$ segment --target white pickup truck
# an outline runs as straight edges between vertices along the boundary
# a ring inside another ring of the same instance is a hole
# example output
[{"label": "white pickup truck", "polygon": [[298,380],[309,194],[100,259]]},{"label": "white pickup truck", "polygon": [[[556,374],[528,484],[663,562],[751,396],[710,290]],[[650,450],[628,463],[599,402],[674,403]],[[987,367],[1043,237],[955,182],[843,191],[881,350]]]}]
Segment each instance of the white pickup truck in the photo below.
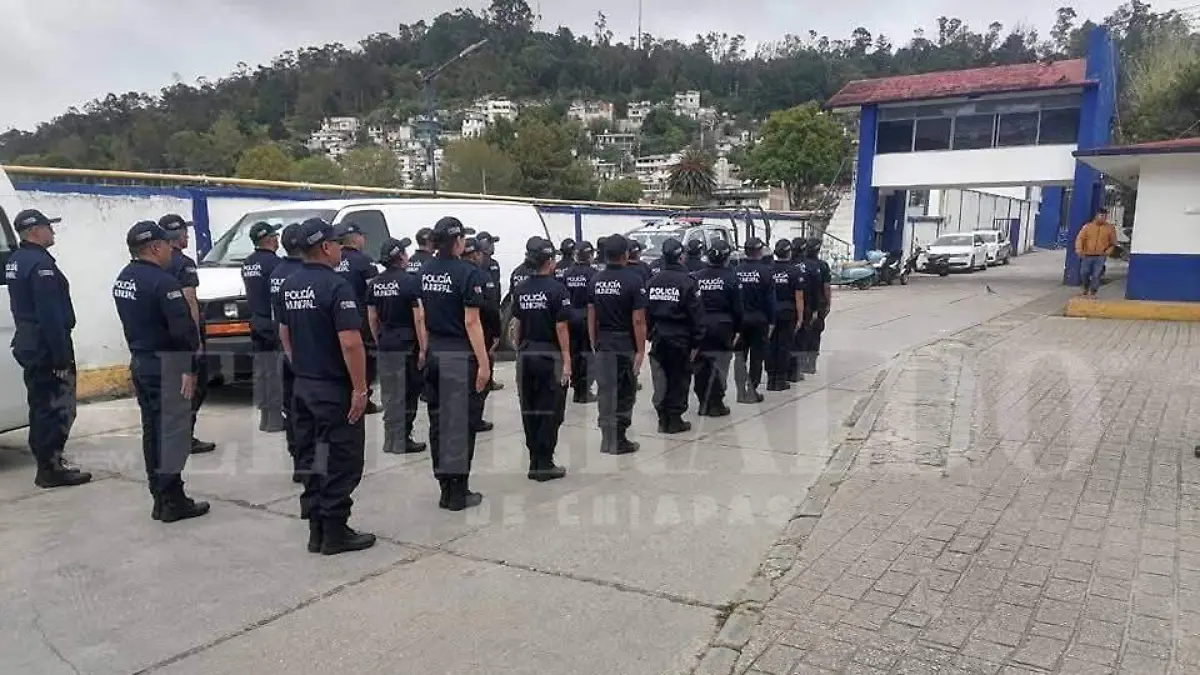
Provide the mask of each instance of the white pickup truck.
[{"label": "white pickup truck", "polygon": [[[10,309],[8,291],[5,287],[0,293],[0,367],[0,418],[0,432],[21,428],[28,425],[28,407],[21,369],[14,359],[10,347],[15,331],[15,326]],[[4,268],[17,242],[10,220],[21,209],[15,190],[4,169],[0,166],[0,269]],[[0,286],[6,286],[4,275],[0,275]]]}]

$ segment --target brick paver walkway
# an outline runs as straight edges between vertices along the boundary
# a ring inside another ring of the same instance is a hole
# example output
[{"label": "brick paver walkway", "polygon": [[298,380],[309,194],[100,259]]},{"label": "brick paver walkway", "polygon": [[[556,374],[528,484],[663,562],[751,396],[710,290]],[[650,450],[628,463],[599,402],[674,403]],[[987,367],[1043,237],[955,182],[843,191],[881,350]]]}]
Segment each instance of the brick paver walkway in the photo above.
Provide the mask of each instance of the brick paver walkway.
[{"label": "brick paver walkway", "polygon": [[845,444],[855,463],[823,511],[793,521],[776,557],[725,625],[698,672],[793,674],[1050,673],[1091,675],[1200,672],[1200,463],[1191,450],[1200,437],[1196,376],[1200,359],[1200,325],[1075,320],[1044,315],[1045,307],[1031,306],[917,351],[893,368],[876,397],[881,404],[866,423],[869,436]]}]

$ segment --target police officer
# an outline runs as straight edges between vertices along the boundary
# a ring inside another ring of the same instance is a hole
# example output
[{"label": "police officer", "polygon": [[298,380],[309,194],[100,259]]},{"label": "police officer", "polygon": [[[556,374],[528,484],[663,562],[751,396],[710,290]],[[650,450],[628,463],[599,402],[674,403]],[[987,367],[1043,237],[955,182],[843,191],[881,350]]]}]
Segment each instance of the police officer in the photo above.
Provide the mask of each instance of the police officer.
[{"label": "police officer", "polygon": [[593,263],[594,250],[591,244],[585,240],[577,244],[575,263],[564,272],[561,282],[565,285],[571,304],[570,327],[571,365],[571,385],[574,391],[573,402],[578,403],[591,403],[597,400],[591,389],[592,378],[589,373],[589,361],[592,355],[592,348],[588,328],[588,316],[587,311],[590,281],[597,272]]},{"label": "police officer", "polygon": [[460,258],[466,246],[464,225],[455,217],[444,217],[434,226],[432,238],[437,256],[424,264],[420,277],[429,349],[425,369],[425,387],[430,427],[430,450],[434,474],[442,488],[438,507],[454,511],[477,506],[482,502],[482,494],[470,490],[469,479],[477,433],[470,422],[482,415],[483,393],[490,378],[490,360],[483,334],[481,314],[486,302],[483,291],[489,278],[478,266]]},{"label": "police officer", "polygon": [[728,242],[721,238],[707,251],[708,261],[706,268],[694,273],[704,311],[704,334],[697,357],[694,387],[699,403],[697,414],[702,416],[721,417],[729,415],[731,411],[724,403],[724,398],[732,352],[742,322],[743,306],[740,283],[736,274],[726,264],[732,251]]},{"label": "police officer", "polygon": [[274,433],[284,431],[282,412],[282,384],[280,379],[278,335],[273,317],[271,301],[270,275],[281,260],[277,253],[279,245],[278,227],[265,222],[258,222],[251,226],[249,235],[255,250],[243,261],[241,272],[250,316],[251,342],[254,357],[255,391],[256,404],[260,411],[259,431]]},{"label": "police officer", "polygon": [[641,259],[641,254],[643,250],[643,245],[635,239],[627,239],[629,249],[628,256],[628,266],[634,269],[644,284],[653,276],[654,272],[650,265]]},{"label": "police officer", "polygon": [[65,464],[62,456],[76,413],[75,362],[71,333],[75,325],[75,317],[68,282],[48,250],[56,242],[52,224],[60,222],[59,218],[49,218],[39,211],[27,210],[16,214],[13,224],[21,240],[19,248],[12,252],[5,265],[5,276],[15,328],[11,346],[14,358],[23,369],[29,412],[29,444],[37,464],[35,485],[42,488],[74,486],[89,482],[92,474],[80,471]]},{"label": "police officer", "polygon": [[342,258],[335,269],[351,286],[355,294],[361,314],[361,330],[367,356],[368,400],[366,414],[371,415],[380,413],[381,409],[371,398],[373,394],[370,384],[376,382],[378,373],[376,346],[367,317],[367,293],[369,282],[380,272],[373,260],[362,250],[367,243],[360,227],[351,221],[341,224],[338,230],[341,235]]},{"label": "police officer", "polygon": [[[488,391],[503,390],[504,384],[494,379],[494,354],[499,345],[503,327],[502,312],[502,295],[500,282],[502,277],[502,271],[498,262],[494,259],[495,245],[500,240],[486,231],[480,231],[475,237],[481,255],[479,263],[491,280],[493,285],[486,288],[489,301],[489,319],[485,324],[485,336],[491,357],[490,362],[493,368],[492,377],[489,381]],[[486,423],[487,428],[480,431],[487,431],[491,429],[490,423]],[[515,287],[510,285],[510,291]]]},{"label": "police officer", "polygon": [[552,276],[556,266],[552,241],[533,236],[526,244],[526,260],[536,273],[513,290],[513,310],[517,328],[517,377],[518,395],[529,461],[528,479],[544,482],[565,477],[566,470],[554,464],[553,458],[565,412],[566,388],[571,376],[571,349],[569,331],[571,304],[566,287]]},{"label": "police officer", "polygon": [[686,249],[686,258],[684,264],[689,273],[695,273],[706,269],[707,265],[703,259],[705,245],[702,239],[692,239],[687,242]]},{"label": "police officer", "polygon": [[806,321],[800,336],[798,371],[802,373],[814,374],[821,344],[821,336],[825,328],[825,320],[831,308],[831,271],[827,262],[819,258],[822,242],[819,237],[807,239],[805,266],[807,283],[806,302]]},{"label": "police officer", "polygon": [[[495,345],[501,330],[500,306],[497,300],[498,294],[498,283],[494,281],[487,267],[485,258],[477,238],[468,236],[464,241],[464,249],[460,258],[477,266],[485,274],[485,283],[483,289],[485,304],[480,310],[481,322],[484,336],[485,346],[489,353],[489,365],[494,357]],[[476,416],[472,417],[471,424],[476,433],[486,433],[495,428],[493,424],[483,419],[487,399],[493,388],[493,372],[489,369],[489,383],[482,395],[482,403],[476,411]]]},{"label": "police officer", "polygon": [[367,301],[371,329],[379,348],[380,364],[380,379],[383,401],[384,452],[392,454],[418,453],[426,450],[426,444],[413,441],[412,432],[423,382],[422,368],[426,352],[426,339],[418,278],[407,271],[407,248],[412,242],[405,238],[400,240],[389,239],[382,244],[379,259],[387,269],[371,281]]},{"label": "police officer", "polygon": [[669,237],[661,246],[663,269],[647,282],[647,314],[652,344],[651,353],[654,369],[654,406],[658,415],[658,433],[674,434],[689,431],[692,425],[681,417],[687,409],[692,366],[705,333],[703,311],[696,280],[690,276],[681,261],[684,251],[683,243]]},{"label": "police officer", "polygon": [[776,295],[771,268],[762,260],[764,243],[756,237],[751,237],[745,243],[744,250],[746,257],[735,269],[742,291],[744,310],[737,348],[734,372],[736,385],[738,390],[737,399],[739,403],[757,403],[764,399],[757,389],[761,382],[764,361],[776,316]]},{"label": "police officer", "polygon": [[192,429],[191,452],[195,455],[215,451],[216,443],[198,440],[194,434],[199,411],[207,396],[209,375],[209,364],[206,353],[205,321],[200,311],[196,292],[199,282],[196,262],[185,253],[189,245],[189,229],[193,224],[177,214],[167,214],[160,218],[158,223],[170,236],[173,249],[172,261],[168,271],[174,275],[181,285],[184,297],[198,331],[200,346],[197,358],[198,368],[196,375],[195,392],[191,399],[192,411]]},{"label": "police officer", "polygon": [[413,274],[419,275],[423,264],[433,257],[432,229],[427,227],[418,229],[415,235],[415,240],[419,249],[413,253],[408,262],[408,271]]},{"label": "police officer", "polygon": [[174,236],[152,221],[143,221],[135,224],[127,233],[126,242],[133,260],[119,273],[113,288],[115,304],[131,354],[130,373],[141,415],[143,452],[149,490],[153,499],[152,518],[167,523],[203,516],[210,510],[208,502],[195,502],[186,495],[181,475],[191,450],[193,409],[188,400],[196,393],[199,363],[200,334],[194,322],[176,273],[172,273]]},{"label": "police officer", "polygon": [[776,317],[770,341],[766,366],[768,391],[785,391],[790,389],[789,377],[791,356],[795,346],[799,312],[804,310],[804,286],[803,269],[796,266],[792,261],[793,251],[791,240],[781,239],[775,243],[773,262],[771,266],[777,309]]},{"label": "police officer", "polygon": [[363,419],[369,399],[365,346],[362,339],[362,316],[354,288],[335,269],[343,259],[339,231],[319,217],[304,221],[298,234],[304,264],[284,281],[281,289],[284,305],[279,336],[294,368],[294,424],[300,467],[305,479],[300,501],[301,517],[309,521],[308,551],[330,555],[370,548],[376,542],[373,534],[356,532],[347,525],[353,502],[351,495],[362,479],[365,448],[365,427]]},{"label": "police officer", "polygon": [[562,282],[567,270],[574,265],[577,251],[577,244],[573,238],[564,238],[561,243],[559,249],[560,258],[555,265],[554,272],[555,278]]},{"label": "police officer", "polygon": [[[300,237],[301,223],[292,223],[283,229],[279,239],[287,255],[275,266],[269,277],[269,287],[271,296],[272,318],[277,338],[280,320],[284,311],[282,287],[284,281],[303,266]],[[304,477],[297,462],[298,452],[296,443],[293,407],[294,373],[290,360],[279,345],[281,356],[281,408],[288,451],[293,461],[293,470],[292,479],[294,483],[304,483]]]},{"label": "police officer", "polygon": [[593,277],[589,285],[588,323],[591,340],[596,357],[596,376],[599,387],[599,423],[602,435],[601,452],[608,454],[627,454],[638,451],[640,445],[628,439],[627,432],[631,423],[632,409],[636,399],[636,380],[645,356],[647,330],[646,321],[646,290],[640,274],[629,265],[630,242],[622,235],[611,235],[605,239],[606,267]]}]

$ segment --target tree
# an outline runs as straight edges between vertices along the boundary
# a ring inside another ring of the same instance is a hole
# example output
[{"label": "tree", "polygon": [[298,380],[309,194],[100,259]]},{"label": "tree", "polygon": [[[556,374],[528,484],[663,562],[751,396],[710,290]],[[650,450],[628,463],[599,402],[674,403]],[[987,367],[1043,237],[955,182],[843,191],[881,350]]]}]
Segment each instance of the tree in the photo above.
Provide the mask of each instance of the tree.
[{"label": "tree", "polygon": [[237,163],[235,175],[240,178],[281,181],[287,181],[291,179],[293,174],[293,161],[281,147],[274,143],[267,143],[250,148],[243,153]]},{"label": "tree", "polygon": [[684,152],[679,162],[671,168],[667,184],[672,196],[697,201],[706,200],[711,197],[716,188],[716,180],[711,156],[699,148],[691,147]]},{"label": "tree", "polygon": [[643,121],[640,133],[640,154],[644,155],[672,153],[678,151],[692,143],[699,126],[694,121],[674,115],[671,111],[661,108],[656,108],[648,113]]},{"label": "tree", "polygon": [[350,185],[389,188],[400,187],[399,163],[396,157],[390,150],[380,147],[365,147],[352,150],[342,157],[341,163],[344,170],[346,183]]},{"label": "tree", "polygon": [[639,203],[644,193],[642,184],[635,178],[622,178],[606,182],[601,186],[598,199],[605,202],[626,203]]},{"label": "tree", "polygon": [[1140,142],[1200,135],[1200,39],[1171,30],[1165,30],[1146,40],[1141,52],[1134,56],[1122,89],[1120,103],[1122,112],[1118,136],[1122,142]]},{"label": "tree", "polygon": [[567,199],[586,199],[594,194],[593,176],[590,167],[574,159],[571,152],[574,135],[573,131],[562,124],[548,123],[536,118],[520,121],[510,154],[521,175],[521,193],[526,196]]},{"label": "tree", "polygon": [[343,168],[323,155],[314,155],[295,162],[292,168],[292,181],[315,184],[343,184],[345,180]]},{"label": "tree", "polygon": [[444,188],[448,191],[500,195],[517,195],[520,190],[520,173],[515,163],[503,151],[481,139],[469,139],[452,143],[445,147],[441,180]]},{"label": "tree", "polygon": [[834,182],[850,152],[850,142],[843,126],[831,116],[823,113],[815,103],[810,103],[771,114],[762,128],[760,141],[750,154],[746,173],[754,180],[763,183],[783,184],[790,192],[793,205],[808,202],[817,186]]},{"label": "tree", "polygon": [[247,141],[238,124],[236,117],[229,111],[221,113],[210,129],[208,135],[212,148],[216,165],[213,172],[219,175],[227,175],[235,167],[239,157],[245,148]]}]

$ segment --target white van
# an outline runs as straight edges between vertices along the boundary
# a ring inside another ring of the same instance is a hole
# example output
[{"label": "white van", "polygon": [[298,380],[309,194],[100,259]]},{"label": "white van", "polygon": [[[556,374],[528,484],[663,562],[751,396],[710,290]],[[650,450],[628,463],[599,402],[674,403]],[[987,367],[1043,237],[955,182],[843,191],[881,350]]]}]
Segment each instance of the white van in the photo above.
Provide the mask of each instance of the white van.
[{"label": "white van", "polygon": [[[10,310],[8,290],[0,290],[0,384],[0,433],[28,426],[28,411],[22,371],[13,356],[10,347],[15,331],[15,324]],[[0,269],[4,268],[12,251],[17,246],[17,240],[11,226],[11,220],[20,209],[15,190],[4,169],[0,166]],[[0,288],[6,284],[4,275],[0,274]]]},{"label": "white van", "polygon": [[215,242],[211,250],[200,262],[198,271],[200,282],[197,294],[206,323],[209,352],[220,359],[219,372],[211,373],[224,379],[243,379],[251,375],[248,312],[240,269],[242,262],[254,249],[248,235],[250,226],[260,221],[283,226],[317,216],[334,224],[350,219],[363,229],[366,240],[366,254],[375,259],[384,240],[389,237],[413,239],[415,248],[415,234],[420,228],[431,227],[442,217],[453,215],[474,231],[486,231],[499,239],[494,256],[501,268],[501,291],[504,302],[505,328],[508,323],[508,279],[512,269],[523,262],[526,241],[533,236],[549,237],[549,231],[539,211],[531,204],[490,200],[423,199],[388,199],[384,198],[296,202],[247,213]]}]

